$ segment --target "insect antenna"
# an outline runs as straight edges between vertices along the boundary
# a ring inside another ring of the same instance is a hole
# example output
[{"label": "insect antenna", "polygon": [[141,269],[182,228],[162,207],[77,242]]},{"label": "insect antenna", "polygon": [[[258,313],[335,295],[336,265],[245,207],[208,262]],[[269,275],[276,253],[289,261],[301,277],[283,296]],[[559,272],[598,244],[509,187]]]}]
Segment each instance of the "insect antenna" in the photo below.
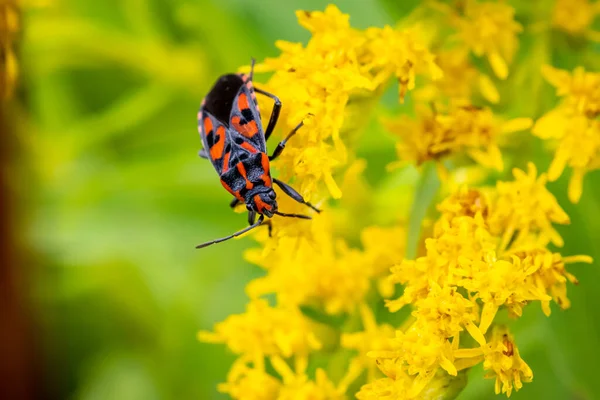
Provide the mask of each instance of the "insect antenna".
[{"label": "insect antenna", "polygon": [[253,79],[254,68],[255,66],[256,61],[252,56],[251,61],[251,69],[249,75],[249,80],[252,81]]},{"label": "insect antenna", "polygon": [[277,211],[273,213],[275,214],[284,217],[296,218],[305,219],[311,219],[313,218],[307,215],[297,214],[284,213]]},{"label": "insect antenna", "polygon": [[253,224],[229,236],[207,242],[201,244],[196,246],[197,249],[203,248],[208,246],[228,240],[241,235],[257,227],[263,223],[264,217],[263,215],[260,215],[257,221]]}]

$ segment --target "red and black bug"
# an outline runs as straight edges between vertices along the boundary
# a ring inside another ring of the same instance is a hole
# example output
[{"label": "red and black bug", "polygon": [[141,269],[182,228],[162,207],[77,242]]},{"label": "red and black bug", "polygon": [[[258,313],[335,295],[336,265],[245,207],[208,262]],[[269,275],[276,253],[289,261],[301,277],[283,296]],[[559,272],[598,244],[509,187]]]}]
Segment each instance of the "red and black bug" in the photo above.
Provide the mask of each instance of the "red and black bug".
[{"label": "red and black bug", "polygon": [[[271,229],[270,221],[265,221],[265,217],[279,216],[311,219],[306,215],[279,213],[273,183],[279,186],[283,192],[298,202],[304,204],[319,212],[317,208],[308,202],[293,188],[277,179],[270,177],[270,162],[281,154],[288,140],[302,127],[302,123],[295,127],[277,146],[271,156],[266,155],[266,142],[275,128],[281,108],[281,102],[277,96],[254,87],[252,82],[254,65],[253,59],[250,75],[240,74],[228,74],[220,77],[202,102],[198,115],[198,128],[204,148],[199,153],[200,157],[209,159],[220,177],[221,185],[235,197],[229,206],[233,207],[240,203],[245,203],[248,211],[248,227],[226,237],[200,244],[195,248],[201,248],[236,237],[264,223]],[[275,101],[267,128],[263,132],[256,93],[269,97]]]}]

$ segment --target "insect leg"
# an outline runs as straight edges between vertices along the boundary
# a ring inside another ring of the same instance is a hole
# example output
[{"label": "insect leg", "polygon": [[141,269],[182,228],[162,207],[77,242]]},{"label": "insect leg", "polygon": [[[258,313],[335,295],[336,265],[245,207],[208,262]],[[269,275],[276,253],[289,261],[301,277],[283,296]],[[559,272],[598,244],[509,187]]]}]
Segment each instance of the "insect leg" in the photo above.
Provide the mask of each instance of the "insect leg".
[{"label": "insect leg", "polygon": [[254,88],[255,92],[262,94],[274,100],[274,104],[270,118],[269,122],[265,131],[265,142],[269,138],[273,131],[277,123],[281,109],[282,105],[280,99],[276,96],[272,94],[257,88]]},{"label": "insect leg", "polygon": [[296,201],[300,203],[308,206],[314,210],[318,213],[322,212],[313,205],[305,200],[302,195],[290,186],[283,182],[273,177],[273,182],[281,188],[283,192]]},{"label": "insect leg", "polygon": [[256,212],[254,211],[249,211],[248,214],[248,223],[249,225],[253,225],[255,221],[256,216]]},{"label": "insect leg", "polygon": [[200,157],[204,159],[209,159],[209,156],[207,152],[206,153],[206,148],[205,150],[204,148],[200,150],[198,154],[199,156]]},{"label": "insect leg", "polygon": [[269,237],[272,237],[272,221],[270,220],[265,220],[262,225],[266,225],[268,228],[268,233]]},{"label": "insect leg", "polygon": [[270,162],[271,161],[275,159],[281,154],[285,147],[287,142],[291,137],[295,135],[298,130],[303,126],[303,122],[300,122],[286,137],[286,138],[279,143],[273,153],[269,158]]},{"label": "insect leg", "polygon": [[275,214],[284,217],[296,218],[303,219],[308,219],[308,220],[312,219],[312,217],[307,215],[298,214],[288,213],[282,213],[278,211],[277,211],[273,213]]},{"label": "insect leg", "polygon": [[231,202],[230,201],[230,206],[231,208],[235,208],[240,202],[240,200],[236,198],[233,198]]},{"label": "insect leg", "polygon": [[263,223],[264,217],[263,215],[260,215],[257,221],[253,224],[229,236],[218,239],[213,240],[196,246],[197,249],[202,248],[218,243],[228,240],[241,235],[259,226]]}]

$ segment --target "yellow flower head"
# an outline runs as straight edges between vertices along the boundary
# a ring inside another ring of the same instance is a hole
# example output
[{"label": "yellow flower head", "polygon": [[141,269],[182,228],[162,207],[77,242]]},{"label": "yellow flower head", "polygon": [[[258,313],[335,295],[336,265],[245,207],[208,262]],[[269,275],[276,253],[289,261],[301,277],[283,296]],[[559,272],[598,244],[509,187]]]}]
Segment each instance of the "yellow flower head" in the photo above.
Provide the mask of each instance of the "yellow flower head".
[{"label": "yellow flower head", "polygon": [[568,194],[571,201],[575,203],[581,198],[583,185],[583,177],[589,171],[600,168],[600,122],[597,118],[600,113],[600,73],[585,72],[584,68],[576,68],[572,74],[566,71],[545,66],[542,71],[547,80],[557,89],[557,95],[563,98],[561,104],[541,117],[532,129],[532,133],[540,138],[557,142],[558,146],[552,163],[548,172],[548,178],[553,181],[559,178],[567,165],[574,169],[570,180]]},{"label": "yellow flower head", "polygon": [[363,331],[351,333],[344,333],[341,337],[341,345],[343,348],[357,350],[358,354],[353,360],[354,363],[358,364],[361,370],[369,367],[369,381],[374,380],[374,366],[366,354],[372,351],[382,351],[393,350],[394,347],[393,340],[395,330],[391,325],[387,324],[378,325],[371,309],[365,305],[361,305],[360,310],[363,327]]},{"label": "yellow flower head", "polygon": [[[318,183],[323,182],[332,197],[339,198],[342,194],[333,177],[334,170],[347,162],[346,149],[341,140],[346,105],[352,96],[362,96],[374,92],[394,74],[401,80],[401,92],[414,87],[414,75],[422,72],[437,77],[440,73],[425,45],[410,31],[400,31],[387,27],[360,31],[350,27],[348,15],[344,14],[334,5],[329,5],[324,12],[297,11],[299,23],[311,32],[312,37],[305,47],[300,44],[278,41],[277,46],[283,53],[278,57],[265,60],[264,64],[256,66],[257,71],[276,71],[267,84],[270,91],[277,94],[284,104],[282,116],[288,131],[304,120],[306,124],[302,132],[291,141],[282,155],[274,164],[281,170],[284,178],[294,177],[298,182],[301,193],[309,198],[318,188]],[[357,130],[359,126],[350,126],[349,130]]]},{"label": "yellow flower head", "polygon": [[374,82],[378,85],[388,80],[391,73],[395,76],[400,84],[399,91],[399,99],[402,104],[407,91],[415,88],[415,76],[420,73],[429,77],[434,81],[440,79],[443,75],[442,71],[435,62],[435,56],[428,49],[425,43],[418,39],[421,35],[417,29],[396,30],[386,25],[383,29],[377,28],[370,28],[365,32],[369,40],[368,66],[375,71]]},{"label": "yellow flower head", "polygon": [[600,114],[600,73],[588,72],[582,67],[576,67],[572,73],[546,65],[542,69],[542,74],[549,83],[556,88],[556,96],[563,98],[564,106],[568,107],[571,111],[593,118]]},{"label": "yellow flower head", "polygon": [[429,160],[434,160],[438,161],[449,156],[465,154],[484,167],[502,170],[504,165],[498,143],[502,135],[529,128],[531,120],[524,118],[504,122],[495,117],[489,109],[470,106],[454,108],[446,114],[442,114],[427,108],[419,108],[419,120],[414,120],[405,116],[395,121],[388,122],[387,126],[389,130],[399,136],[401,140],[396,147],[400,159],[414,162],[418,165]]},{"label": "yellow flower head", "polygon": [[[553,227],[552,223],[563,224],[571,223],[569,217],[560,206],[553,195],[546,188],[546,174],[541,174],[538,178],[536,168],[533,163],[529,163],[527,172],[514,168],[513,173],[515,180],[510,182],[498,181],[497,186],[497,196],[494,202],[494,206],[489,219],[490,228],[493,233],[504,236],[500,249],[504,249],[512,238],[517,244],[531,233],[539,234],[543,243],[549,241],[558,246],[563,246],[563,240]],[[518,231],[517,237],[513,239],[513,234]]]},{"label": "yellow flower head", "polygon": [[472,363],[472,359],[483,359],[484,370],[488,371],[486,378],[496,378],[495,389],[496,394],[505,393],[509,397],[513,389],[518,390],[522,388],[522,382],[530,382],[533,378],[533,374],[530,368],[521,358],[513,337],[505,327],[495,327],[492,332],[491,339],[482,347],[475,349],[464,349],[456,350],[454,355],[458,358],[470,358]]},{"label": "yellow flower head", "polygon": [[578,36],[583,35],[587,32],[589,27],[600,10],[597,2],[592,2],[589,0],[555,0],[552,18],[552,25],[557,28],[570,34]]},{"label": "yellow flower head", "polygon": [[262,368],[250,367],[246,361],[241,358],[234,362],[228,374],[227,383],[218,384],[218,390],[223,393],[228,394],[232,399],[247,400],[267,400],[276,399],[278,394],[281,383],[274,377],[270,375]]},{"label": "yellow flower head", "polygon": [[550,299],[553,299],[561,309],[566,309],[570,307],[570,302],[567,296],[567,281],[578,285],[578,280],[570,273],[566,271],[565,264],[578,262],[591,263],[592,259],[588,256],[578,256],[562,257],[560,253],[555,253],[543,247],[532,245],[525,245],[514,249],[511,253],[522,261],[522,268],[526,275],[526,283],[531,287],[535,287],[539,292],[543,292],[547,298],[541,301],[542,310],[548,317],[551,313],[550,304]]},{"label": "yellow flower head", "polygon": [[[495,188],[484,191],[461,187],[438,205],[441,215],[433,227],[432,237],[425,241],[426,254],[416,260],[406,260],[391,269],[391,280],[405,285],[401,298],[386,302],[392,312],[410,304],[414,307],[414,322],[406,331],[397,333],[398,340],[393,349],[375,351],[370,354],[378,359],[380,367],[389,378],[367,385],[365,394],[384,386],[390,386],[390,391],[409,386],[407,394],[418,394],[440,368],[450,375],[484,360],[484,366],[497,379],[497,389],[509,394],[513,387],[520,388],[521,382],[530,380],[531,372],[518,355],[503,355],[513,344],[512,338],[499,339],[494,329],[491,342],[486,341],[484,335],[491,326],[500,307],[506,307],[511,315],[519,317],[528,303],[539,300],[545,313],[550,314],[549,302],[553,299],[564,309],[570,305],[566,296],[566,281],[577,282],[563,267],[568,262],[592,262],[587,256],[564,257],[545,248],[550,240],[559,241],[560,237],[554,230],[552,223],[567,223],[569,219],[545,186],[545,176],[538,177],[534,166],[530,164],[528,172],[514,170],[515,182],[499,182]],[[477,349],[460,349],[459,338],[465,331],[481,346]],[[401,385],[393,380],[393,376],[417,375],[410,384]]]},{"label": "yellow flower head", "polygon": [[356,306],[362,302],[370,287],[370,280],[375,270],[365,263],[364,253],[349,247],[344,241],[333,239],[331,213],[324,212],[314,218],[310,225],[310,237],[296,236],[289,232],[277,239],[273,248],[269,246],[262,250],[255,250],[247,253],[247,259],[259,265],[269,271],[266,276],[255,280],[248,285],[247,290],[251,298],[270,293],[276,293],[279,304],[297,306],[315,301],[324,306],[326,312],[332,314],[354,310]]},{"label": "yellow flower head", "polygon": [[508,76],[508,66],[511,62],[518,45],[517,34],[522,31],[522,26],[514,20],[514,8],[502,2],[478,2],[474,0],[466,0],[464,4],[463,14],[455,18],[460,38],[475,55],[487,57],[493,70],[497,77],[504,79]]},{"label": "yellow flower head", "polygon": [[449,99],[456,104],[465,105],[470,104],[474,94],[479,93],[489,102],[495,104],[499,102],[499,94],[495,85],[489,77],[475,68],[470,59],[470,55],[467,48],[460,48],[444,49],[436,53],[436,63],[443,72],[442,78],[432,82],[415,90],[414,98],[423,104],[440,100]]},{"label": "yellow flower head", "polygon": [[199,332],[199,340],[216,343],[224,343],[236,354],[246,355],[251,358],[274,355],[280,355],[287,357],[294,355],[305,355],[312,351],[320,348],[320,344],[311,329],[309,322],[299,310],[293,308],[271,307],[265,300],[257,299],[248,304],[246,313],[230,316],[223,322],[216,324],[214,333],[206,332]]},{"label": "yellow flower head", "polygon": [[462,185],[454,192],[449,194],[449,196],[438,204],[437,208],[441,215],[441,217],[449,221],[456,217],[467,216],[473,217],[479,213],[483,218],[487,218],[489,213],[490,201],[485,194],[481,190],[471,189],[467,185]]},{"label": "yellow flower head", "polygon": [[274,368],[282,378],[283,384],[276,399],[281,400],[346,400],[345,391],[345,387],[338,387],[332,383],[323,369],[317,369],[315,380],[310,380],[306,373],[306,364],[297,365],[295,371],[291,369],[287,363],[279,357],[272,357],[271,362]]}]

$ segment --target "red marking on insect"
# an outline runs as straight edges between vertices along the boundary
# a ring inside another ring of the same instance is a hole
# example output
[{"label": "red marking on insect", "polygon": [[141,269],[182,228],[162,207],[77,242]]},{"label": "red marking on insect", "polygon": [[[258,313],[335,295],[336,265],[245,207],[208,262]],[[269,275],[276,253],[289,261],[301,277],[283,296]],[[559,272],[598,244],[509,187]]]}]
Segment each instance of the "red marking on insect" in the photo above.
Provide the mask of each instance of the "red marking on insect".
[{"label": "red marking on insect", "polygon": [[[247,142],[243,142],[241,145],[241,147],[247,150],[251,153],[253,153],[253,154],[258,152],[258,150],[252,146],[252,145]],[[262,154],[264,154],[263,152]]]},{"label": "red marking on insect", "polygon": [[248,179],[246,170],[243,163],[239,162],[236,166],[237,169],[240,175],[245,181],[245,188],[248,190],[252,189],[254,185],[253,184],[249,179]]},{"label": "red marking on insect", "polygon": [[227,152],[224,157],[223,162],[223,168],[222,172],[224,173],[228,171],[229,169],[229,164],[231,152]]},{"label": "red marking on insect", "polygon": [[265,186],[270,187],[272,186],[272,182],[270,174],[270,169],[269,160],[268,156],[264,153],[262,153],[261,156],[261,163],[264,173],[260,176],[263,181]]},{"label": "red marking on insect", "polygon": [[[208,158],[219,175],[222,186],[235,197],[232,206],[240,202],[244,203],[249,212],[248,219],[250,226],[229,236],[202,244],[196,247],[201,248],[233,238],[264,223],[270,225],[270,221],[265,221],[265,217],[271,218],[275,215],[298,218],[311,219],[308,215],[279,213],[273,183],[277,184],[285,194],[319,212],[321,212],[306,200],[290,186],[276,179],[271,178],[269,162],[283,152],[286,142],[301,128],[302,122],[279,144],[270,158],[267,154],[266,141],[273,131],[277,122],[281,106],[279,99],[271,94],[254,88],[252,83],[254,60],[250,74],[229,74],[221,76],[202,102],[198,116],[198,125],[204,148],[199,155]],[[263,132],[260,115],[255,93],[259,93],[271,98],[274,102],[272,114],[268,125]]]},{"label": "red marking on insect", "polygon": [[250,108],[248,101],[247,95],[245,93],[241,93],[239,96],[238,103],[238,109],[241,113],[242,112],[245,110]]},{"label": "red marking on insect", "polygon": [[236,116],[231,119],[231,124],[234,129],[239,133],[248,138],[251,138],[260,131],[257,124],[255,120],[243,122],[242,124],[240,116]]},{"label": "red marking on insect", "polygon": [[260,214],[264,214],[266,211],[270,211],[271,210],[273,206],[269,204],[264,201],[263,200],[259,194],[255,195],[253,199],[255,203],[257,206],[257,210]]},{"label": "red marking on insect", "polygon": [[223,187],[230,193],[240,201],[244,201],[244,199],[241,195],[239,191],[236,191],[231,188],[225,181],[221,179],[220,181]]},{"label": "red marking on insect", "polygon": [[225,144],[225,129],[223,126],[219,126],[214,134],[214,143],[210,150],[211,159],[216,160],[222,158],[224,148]]}]

